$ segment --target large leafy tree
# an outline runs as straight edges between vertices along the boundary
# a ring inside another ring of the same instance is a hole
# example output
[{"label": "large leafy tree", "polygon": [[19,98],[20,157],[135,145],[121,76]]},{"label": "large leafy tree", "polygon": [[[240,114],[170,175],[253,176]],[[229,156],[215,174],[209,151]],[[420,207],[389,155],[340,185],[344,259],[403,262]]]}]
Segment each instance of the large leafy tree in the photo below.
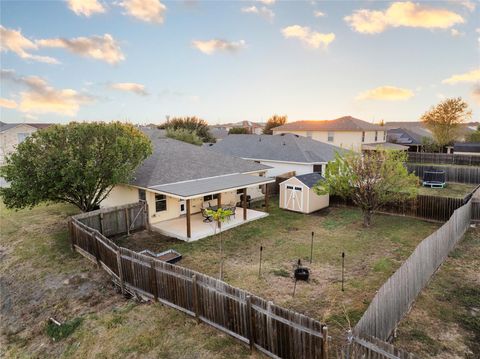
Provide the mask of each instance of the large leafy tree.
[{"label": "large leafy tree", "polygon": [[471,133],[467,136],[466,141],[472,143],[480,143],[480,125],[478,125],[476,131],[475,131]]},{"label": "large leafy tree", "polygon": [[263,131],[263,135],[264,134],[270,135],[273,134],[272,129],[276,127],[284,125],[287,121],[287,116],[281,116],[274,114],[276,115],[274,115],[268,119],[265,127]]},{"label": "large leafy tree", "polygon": [[170,130],[174,130],[183,129],[196,134],[203,142],[208,143],[215,142],[215,139],[210,132],[208,124],[205,120],[200,119],[196,117],[175,117],[170,119],[166,122],[159,126],[159,128]]},{"label": "large leafy tree", "polygon": [[351,152],[345,153],[342,158],[337,152],[335,160],[328,164],[325,179],[314,186],[314,191],[318,194],[324,194],[328,193],[352,200],[362,211],[364,218],[364,226],[370,227],[373,213],[389,202],[398,202],[417,197],[418,189],[418,178],[413,174],[409,174],[404,164],[407,159],[407,154],[402,151],[395,151],[379,150],[377,151],[368,151],[362,154]]},{"label": "large leafy tree", "polygon": [[426,126],[432,133],[435,141],[436,141],[440,148],[453,143],[459,137],[462,125],[465,122],[471,117],[472,113],[468,106],[468,104],[459,97],[457,98],[449,98],[442,101],[424,114],[421,119]]},{"label": "large leafy tree", "polygon": [[18,146],[17,150],[6,159],[6,164],[1,170],[1,175],[10,183],[10,187],[1,189],[1,194],[5,203],[8,208],[18,208],[32,207],[42,202],[67,202],[75,205],[83,211],[90,211],[97,208],[116,184],[128,182],[134,171],[152,152],[152,146],[150,140],[134,126],[118,122],[108,123],[77,123],[73,122],[67,125],[55,125],[34,133]]}]

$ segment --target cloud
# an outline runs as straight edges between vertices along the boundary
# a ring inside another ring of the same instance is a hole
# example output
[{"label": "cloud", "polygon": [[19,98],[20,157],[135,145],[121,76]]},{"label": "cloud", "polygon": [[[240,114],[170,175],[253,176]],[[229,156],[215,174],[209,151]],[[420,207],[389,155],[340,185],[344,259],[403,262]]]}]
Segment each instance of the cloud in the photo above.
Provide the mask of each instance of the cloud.
[{"label": "cloud", "polygon": [[106,10],[104,6],[97,0],[68,0],[68,6],[75,14],[79,15],[83,15],[87,17],[97,13],[104,13]]},{"label": "cloud", "polygon": [[80,37],[71,39],[61,38],[44,39],[37,41],[38,45],[42,47],[57,48],[63,48],[75,54],[99,60],[104,61],[110,64],[115,64],[121,61],[125,58],[118,44],[110,34],[106,34],[102,36]]},{"label": "cloud", "polygon": [[91,96],[79,93],[72,89],[56,89],[49,85],[43,78],[36,76],[21,77],[17,76],[13,70],[1,70],[0,75],[0,79],[10,81],[20,85],[27,90],[20,92],[20,100],[18,104],[18,109],[22,112],[29,114],[34,114],[53,113],[68,116],[75,116],[82,104],[94,101]]},{"label": "cloud", "polygon": [[370,34],[380,33],[390,27],[409,27],[433,29],[437,28],[444,29],[450,28],[456,24],[464,23],[464,19],[458,14],[449,10],[441,8],[436,8],[408,1],[409,2],[393,2],[387,9],[383,11],[365,9],[357,10],[351,15],[343,19],[356,31],[361,33]]},{"label": "cloud", "polygon": [[454,28],[450,30],[450,32],[451,36],[456,37],[460,37],[465,35],[465,33],[458,30]]},{"label": "cloud", "polygon": [[412,90],[390,86],[381,86],[361,93],[355,98],[358,100],[376,100],[393,101],[397,101],[406,100],[414,96],[414,94]]},{"label": "cloud", "polygon": [[0,51],[4,51],[6,52],[10,51],[14,53],[23,59],[31,60],[51,64],[58,64],[59,61],[51,57],[34,55],[29,52],[32,50],[38,50],[38,45],[34,42],[30,40],[22,35],[20,30],[16,30],[8,29],[0,25],[0,36],[1,40],[0,45]]},{"label": "cloud", "polygon": [[272,5],[277,1],[275,0],[255,0],[262,3],[266,5]]},{"label": "cloud", "polygon": [[123,0],[120,4],[125,10],[127,15],[131,16],[142,21],[153,23],[162,24],[164,20],[165,13],[167,9],[165,5],[158,0]]},{"label": "cloud", "polygon": [[149,94],[146,90],[144,85],[137,83],[124,82],[122,83],[114,83],[110,84],[110,88],[117,90],[131,92],[141,96],[148,96]]},{"label": "cloud", "polygon": [[332,33],[324,34],[317,32],[313,31],[308,27],[304,27],[298,25],[288,26],[281,30],[285,38],[296,38],[303,42],[306,46],[313,48],[317,48],[322,47],[326,49],[331,42],[335,39],[335,35]]},{"label": "cloud", "polygon": [[251,6],[249,7],[245,7],[241,9],[242,12],[247,13],[257,14],[261,16],[270,21],[272,21],[275,15],[273,11],[270,9],[264,6],[259,8],[255,6]]},{"label": "cloud", "polygon": [[192,46],[202,52],[209,55],[217,51],[235,52],[245,47],[246,45],[245,41],[241,40],[234,42],[221,39],[213,39],[211,40],[206,40],[204,41],[200,40],[196,40],[192,41]]},{"label": "cloud", "polygon": [[443,80],[442,83],[450,84],[465,83],[475,82],[480,81],[480,68],[461,74],[455,74],[448,78]]},{"label": "cloud", "polygon": [[314,10],[314,16],[317,17],[323,17],[327,15],[324,13],[324,12],[316,10],[315,12]]},{"label": "cloud", "polygon": [[461,0],[463,1],[459,1],[460,5],[461,5],[467,9],[471,12],[473,12],[475,10],[476,6],[477,5],[473,2],[469,0]]},{"label": "cloud", "polygon": [[17,107],[17,103],[15,101],[3,98],[0,98],[0,107],[11,109],[13,109]]}]

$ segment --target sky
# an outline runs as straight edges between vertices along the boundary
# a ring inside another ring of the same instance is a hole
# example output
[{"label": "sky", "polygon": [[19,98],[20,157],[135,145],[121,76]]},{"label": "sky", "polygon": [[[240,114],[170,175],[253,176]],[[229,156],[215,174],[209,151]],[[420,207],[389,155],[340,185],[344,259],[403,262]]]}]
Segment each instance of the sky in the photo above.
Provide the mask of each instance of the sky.
[{"label": "sky", "polygon": [[349,115],[371,122],[386,121],[416,121],[432,106],[448,97],[462,97],[473,111],[472,121],[480,119],[480,2],[475,0],[422,1],[415,2],[359,1],[282,1],[278,0],[204,1],[126,0],[10,1],[1,0],[0,5],[1,62],[0,117],[5,122],[127,121],[140,124],[164,122],[167,116],[197,116],[213,124],[245,120],[265,122],[272,114],[287,115],[289,120],[327,120]]}]

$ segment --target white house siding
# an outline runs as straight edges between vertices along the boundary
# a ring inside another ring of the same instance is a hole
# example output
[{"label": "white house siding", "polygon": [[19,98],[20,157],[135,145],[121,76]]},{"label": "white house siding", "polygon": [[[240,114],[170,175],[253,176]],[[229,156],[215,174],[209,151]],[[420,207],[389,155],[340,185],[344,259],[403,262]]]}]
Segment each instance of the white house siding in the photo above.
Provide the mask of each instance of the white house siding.
[{"label": "white house siding", "polygon": [[4,164],[6,156],[11,153],[15,150],[19,143],[19,134],[28,134],[28,136],[37,131],[37,128],[26,124],[22,124],[15,127],[9,129],[1,133],[0,134],[0,165]]}]

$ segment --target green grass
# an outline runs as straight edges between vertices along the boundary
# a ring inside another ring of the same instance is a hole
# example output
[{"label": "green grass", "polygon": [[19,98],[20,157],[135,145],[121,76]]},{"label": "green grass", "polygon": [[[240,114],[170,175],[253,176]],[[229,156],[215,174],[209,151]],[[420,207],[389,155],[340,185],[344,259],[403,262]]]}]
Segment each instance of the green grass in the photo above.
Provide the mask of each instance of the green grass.
[{"label": "green grass", "polygon": [[472,184],[452,183],[447,183],[447,186],[444,188],[435,188],[423,187],[423,186],[419,188],[419,194],[424,195],[444,197],[463,198],[472,192],[477,186]]},{"label": "green grass", "polygon": [[413,352],[424,358],[431,358],[441,353],[445,357],[480,358],[480,283],[478,275],[478,268],[480,268],[480,228],[469,230],[464,238],[440,268],[427,287],[422,292],[408,316],[400,323],[396,345]]},{"label": "green grass", "polygon": [[46,334],[50,337],[55,341],[57,341],[66,338],[72,334],[81,324],[84,318],[75,318],[60,325],[48,322],[46,326]]},{"label": "green grass", "polygon": [[[350,323],[355,324],[381,285],[401,264],[408,257],[419,242],[437,229],[438,225],[410,218],[380,215],[374,217],[374,225],[370,228],[364,228],[361,212],[354,208],[329,208],[310,215],[306,215],[282,210],[272,201],[268,217],[234,228],[223,233],[225,258],[225,280],[236,287],[243,288],[278,304],[327,322],[332,330],[341,330],[339,317],[345,317],[345,313],[353,313]],[[219,235],[188,243],[169,239],[157,234],[140,233],[128,238],[119,239],[118,244],[137,250],[149,249],[157,252],[171,248],[180,252],[184,257],[179,264],[216,277],[219,271]],[[295,298],[292,298],[294,281],[292,273],[298,259],[312,270],[310,283],[297,283]],[[341,291],[341,253],[345,251],[345,292]],[[260,246],[263,246],[262,277],[258,278]],[[312,263],[310,264],[311,231],[315,232]]]}]

